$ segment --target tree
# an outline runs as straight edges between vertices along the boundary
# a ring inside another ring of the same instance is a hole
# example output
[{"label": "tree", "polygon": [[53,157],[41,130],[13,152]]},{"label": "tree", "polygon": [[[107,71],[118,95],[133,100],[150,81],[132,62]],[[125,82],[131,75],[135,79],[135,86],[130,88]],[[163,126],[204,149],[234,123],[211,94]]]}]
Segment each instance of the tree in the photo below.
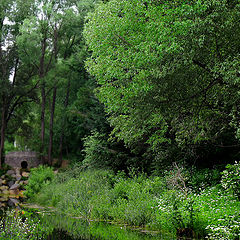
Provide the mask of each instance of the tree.
[{"label": "tree", "polygon": [[[26,19],[21,28],[21,36],[18,37],[18,45],[22,48],[21,55],[24,59],[25,63],[29,65],[33,64],[38,73],[35,78],[40,90],[39,95],[41,108],[37,107],[35,109],[39,109],[40,115],[37,114],[41,123],[40,132],[40,145],[39,150],[43,161],[45,155],[48,154],[48,163],[52,165],[52,153],[57,154],[57,150],[53,151],[53,147],[58,148],[57,144],[59,144],[59,153],[61,162],[63,152],[63,148],[66,126],[66,114],[69,106],[74,100],[72,99],[76,94],[79,85],[72,82],[82,82],[82,78],[87,78],[83,81],[88,81],[88,77],[84,68],[80,66],[73,66],[74,59],[81,58],[76,63],[82,66],[86,52],[83,42],[82,34],[84,21],[84,17],[87,12],[91,10],[95,1],[90,0],[81,2],[66,0],[60,0],[49,3],[48,1],[40,0],[35,2],[37,14]],[[55,124],[56,130],[53,129]],[[58,141],[55,140],[58,136]]]},{"label": "tree", "polygon": [[213,0],[195,1],[185,1],[113,0],[99,5],[95,12],[88,15],[84,33],[89,49],[92,53],[86,64],[89,72],[96,77],[99,85],[97,91],[99,100],[105,105],[109,120],[113,128],[113,133],[118,139],[122,139],[130,147],[150,149],[157,154],[166,146],[173,144],[180,146],[188,146],[206,142],[214,144],[222,144],[224,134],[228,132],[239,133],[239,112],[240,48],[240,26],[238,22],[240,11],[239,1],[217,1]]},{"label": "tree", "polygon": [[[65,26],[63,25],[69,25],[70,20],[69,15],[74,16],[73,2],[69,1],[55,1],[50,3],[47,1],[37,1],[34,3],[40,7],[38,7],[37,16],[31,16],[30,18],[26,19],[21,29],[21,35],[18,39],[18,43],[23,48],[22,54],[27,56],[26,61],[30,65],[32,61],[38,71],[38,79],[41,90],[41,134],[40,153],[43,161],[44,151],[46,145],[45,132],[45,121],[47,94],[48,96],[52,90],[53,94],[51,106],[50,130],[49,139],[48,161],[50,165],[52,161],[52,150],[53,128],[53,124],[56,98],[58,81],[57,77],[58,73],[57,72],[58,68],[57,66],[59,58],[65,58],[69,55],[65,53],[74,45],[74,35],[69,36],[64,32]],[[60,54],[66,54],[64,56]]]},{"label": "tree", "polygon": [[18,48],[16,43],[16,39],[19,34],[19,28],[26,17],[34,11],[31,0],[25,1],[20,0],[16,1],[8,0],[0,3],[0,89],[1,123],[1,133],[0,156],[0,169],[3,162],[5,136],[9,121],[17,114],[16,110],[24,104],[35,99],[34,94],[35,85],[31,83],[33,72],[34,72],[32,68],[26,68],[18,54]]}]

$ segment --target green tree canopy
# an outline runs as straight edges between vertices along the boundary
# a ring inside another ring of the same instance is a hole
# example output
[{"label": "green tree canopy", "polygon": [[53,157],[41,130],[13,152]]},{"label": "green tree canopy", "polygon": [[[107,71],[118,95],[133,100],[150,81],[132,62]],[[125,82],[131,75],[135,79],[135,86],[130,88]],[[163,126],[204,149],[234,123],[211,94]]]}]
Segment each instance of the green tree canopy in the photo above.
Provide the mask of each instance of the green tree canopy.
[{"label": "green tree canopy", "polygon": [[184,0],[172,1],[130,0],[113,0],[99,5],[94,12],[88,15],[84,33],[89,49],[93,53],[86,63],[89,72],[96,77],[99,85],[97,92],[100,101],[104,103],[111,124],[114,128],[113,134],[124,141],[127,145],[133,146],[140,143],[148,144],[155,152],[164,145],[174,142],[179,145],[194,144],[204,141],[218,143],[224,133],[229,132],[233,134],[238,133],[239,125],[239,104],[240,58],[240,1],[228,0],[219,1],[213,0],[198,0],[188,1]]}]

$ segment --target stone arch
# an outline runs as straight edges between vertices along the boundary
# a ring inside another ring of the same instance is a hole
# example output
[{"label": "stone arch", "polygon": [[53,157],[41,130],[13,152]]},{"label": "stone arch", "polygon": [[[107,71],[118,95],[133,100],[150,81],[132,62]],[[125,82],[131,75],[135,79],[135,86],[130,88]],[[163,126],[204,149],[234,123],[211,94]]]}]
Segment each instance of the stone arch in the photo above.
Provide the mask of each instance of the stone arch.
[{"label": "stone arch", "polygon": [[[22,164],[25,164],[23,167],[24,167],[29,168],[28,169],[39,166],[42,163],[38,156],[39,155],[35,152],[27,151],[18,151],[14,152],[10,152],[6,154],[5,163],[11,167],[14,168],[22,168],[22,165]],[[23,163],[24,161],[27,162],[25,163]],[[28,163],[27,164],[27,167],[26,167],[26,163]]]}]

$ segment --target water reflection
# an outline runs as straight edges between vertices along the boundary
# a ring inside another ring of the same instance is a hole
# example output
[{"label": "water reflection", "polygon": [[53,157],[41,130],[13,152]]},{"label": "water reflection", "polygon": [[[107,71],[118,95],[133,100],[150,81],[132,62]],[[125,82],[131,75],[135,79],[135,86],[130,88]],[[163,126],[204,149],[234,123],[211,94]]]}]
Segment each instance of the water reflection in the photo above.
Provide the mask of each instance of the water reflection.
[{"label": "water reflection", "polygon": [[89,222],[81,219],[68,218],[60,215],[51,215],[53,214],[45,216],[44,221],[46,221],[46,224],[49,224],[53,226],[55,230],[47,239],[60,239],[89,240],[93,240],[97,239],[102,240],[156,240],[163,239],[161,240],[177,239],[171,235],[163,234],[145,231],[144,233],[139,230],[134,230],[129,228],[125,226],[116,225],[102,222],[97,222],[93,221]]},{"label": "water reflection", "polygon": [[76,238],[69,235],[67,231],[60,230],[58,229],[54,229],[52,233],[47,237],[47,240],[57,240],[61,239],[64,240],[62,239],[67,240],[84,240],[89,239],[91,238],[86,238],[78,237]]},{"label": "water reflection", "polygon": [[[78,219],[54,213],[44,212],[45,211],[36,212],[35,210],[19,211],[15,209],[5,211],[0,214],[0,240],[8,239],[10,233],[12,237],[11,239],[19,239],[20,234],[22,240],[28,239],[35,240],[43,239],[50,240],[126,240],[157,240],[161,239],[163,240],[176,239],[175,237],[166,234],[162,234],[155,232],[142,232],[138,229],[133,230],[126,226],[94,221],[86,221],[82,219]],[[28,232],[25,231],[29,228]]]}]

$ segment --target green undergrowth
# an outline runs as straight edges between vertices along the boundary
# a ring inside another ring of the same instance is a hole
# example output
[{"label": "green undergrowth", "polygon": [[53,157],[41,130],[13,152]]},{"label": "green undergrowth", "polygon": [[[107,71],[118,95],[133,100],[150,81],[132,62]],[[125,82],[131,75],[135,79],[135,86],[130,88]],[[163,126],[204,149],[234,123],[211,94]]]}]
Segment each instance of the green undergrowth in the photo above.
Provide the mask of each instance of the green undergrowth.
[{"label": "green undergrowth", "polygon": [[[158,176],[147,176],[144,174],[137,174],[133,173],[128,176],[122,172],[115,174],[113,172],[104,170],[81,170],[81,167],[75,167],[64,172],[57,174],[51,183],[42,185],[40,192],[32,199],[40,205],[53,206],[60,212],[68,215],[82,217],[88,219],[94,219],[105,220],[128,224],[134,226],[141,226],[149,229],[172,233],[181,236],[185,236],[199,238],[207,237],[209,239],[231,239],[235,240],[240,238],[240,216],[239,212],[240,206],[239,197],[239,181],[240,177],[239,172],[240,164],[236,163],[233,167],[228,166],[222,174],[216,170],[211,170],[207,169],[199,171],[195,169],[186,169],[176,166],[170,170]],[[228,185],[231,180],[232,184]]]},{"label": "green undergrowth", "polygon": [[28,239],[35,240],[41,240],[47,239],[47,237],[48,233],[52,231],[51,227],[48,225],[42,223],[42,216],[38,214],[37,215],[33,209],[32,211],[28,209],[27,211],[23,210],[13,209],[12,210],[8,209],[0,214],[0,239],[3,240],[30,240]]}]

